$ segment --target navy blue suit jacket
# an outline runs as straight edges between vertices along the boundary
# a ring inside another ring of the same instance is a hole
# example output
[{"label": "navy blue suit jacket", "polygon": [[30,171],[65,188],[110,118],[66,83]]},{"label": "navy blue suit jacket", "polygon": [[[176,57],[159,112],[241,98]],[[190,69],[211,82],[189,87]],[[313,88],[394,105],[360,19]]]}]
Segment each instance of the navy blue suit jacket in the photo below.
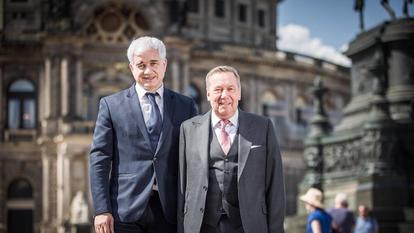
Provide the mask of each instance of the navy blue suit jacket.
[{"label": "navy blue suit jacket", "polygon": [[100,99],[99,111],[96,123],[90,155],[90,180],[93,202],[96,215],[103,213],[111,213],[116,221],[132,222],[140,219],[149,201],[155,176],[156,176],[160,199],[165,217],[171,223],[176,223],[176,214],[178,163],[179,129],[182,122],[197,114],[194,102],[189,98],[165,88],[163,98],[164,104],[163,125],[158,146],[154,155],[150,142],[134,83],[130,88]]}]

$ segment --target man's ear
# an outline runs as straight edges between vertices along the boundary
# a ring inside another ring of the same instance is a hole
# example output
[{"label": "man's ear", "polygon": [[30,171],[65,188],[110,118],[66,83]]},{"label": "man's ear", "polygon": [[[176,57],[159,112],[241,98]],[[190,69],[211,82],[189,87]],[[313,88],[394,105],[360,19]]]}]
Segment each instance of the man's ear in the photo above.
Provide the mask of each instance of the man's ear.
[{"label": "man's ear", "polygon": [[133,66],[130,62],[128,66],[132,73]]}]

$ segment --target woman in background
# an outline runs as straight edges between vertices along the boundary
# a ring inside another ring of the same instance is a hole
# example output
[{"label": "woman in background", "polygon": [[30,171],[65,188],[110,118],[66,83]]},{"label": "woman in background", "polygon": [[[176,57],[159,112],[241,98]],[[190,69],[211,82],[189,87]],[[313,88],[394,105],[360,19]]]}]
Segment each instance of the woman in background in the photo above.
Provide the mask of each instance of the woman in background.
[{"label": "woman in background", "polygon": [[331,233],[331,226],[332,218],[324,209],[322,201],[323,200],[323,196],[322,192],[318,189],[314,188],[310,188],[306,193],[306,194],[300,197],[301,201],[305,202],[305,207],[308,213],[309,213],[307,221],[306,232],[309,233]]}]

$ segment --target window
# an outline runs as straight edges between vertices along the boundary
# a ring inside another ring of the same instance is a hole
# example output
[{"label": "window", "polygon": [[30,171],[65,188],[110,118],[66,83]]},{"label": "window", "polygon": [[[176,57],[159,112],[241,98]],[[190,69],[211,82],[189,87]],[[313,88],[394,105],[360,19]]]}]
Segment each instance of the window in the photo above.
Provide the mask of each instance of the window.
[{"label": "window", "polygon": [[294,112],[295,110],[294,117],[294,122],[298,125],[305,127],[307,126],[307,123],[310,112],[308,111],[310,110],[308,106],[307,102],[305,98],[301,96],[297,97],[294,103]]},{"label": "window", "polygon": [[224,18],[225,16],[225,0],[215,0],[214,3],[215,3],[214,8],[215,16],[220,18]]},{"label": "window", "polygon": [[32,129],[36,127],[36,95],[35,86],[29,81],[24,79],[20,79],[12,83],[9,88],[8,93],[8,129]]},{"label": "window", "polygon": [[189,12],[196,13],[200,12],[199,11],[199,0],[192,0],[190,1],[186,1],[187,3],[185,4],[188,4],[188,8]]},{"label": "window", "polygon": [[23,179],[17,179],[10,184],[8,188],[7,195],[7,226],[8,232],[12,233],[16,232],[23,233],[33,233],[33,216],[34,218],[33,209],[34,205],[33,198],[33,191],[32,186],[27,180]]},{"label": "window", "polygon": [[7,195],[8,199],[25,199],[29,198],[29,199],[33,197],[33,192],[32,187],[29,182],[23,179],[19,179],[12,182],[9,187]]},{"label": "window", "polygon": [[263,10],[258,10],[258,23],[259,27],[265,28],[263,27],[267,26],[265,24],[265,11]]},{"label": "window", "polygon": [[245,23],[247,22],[247,6],[244,4],[239,4],[238,7],[238,17],[240,22]]}]

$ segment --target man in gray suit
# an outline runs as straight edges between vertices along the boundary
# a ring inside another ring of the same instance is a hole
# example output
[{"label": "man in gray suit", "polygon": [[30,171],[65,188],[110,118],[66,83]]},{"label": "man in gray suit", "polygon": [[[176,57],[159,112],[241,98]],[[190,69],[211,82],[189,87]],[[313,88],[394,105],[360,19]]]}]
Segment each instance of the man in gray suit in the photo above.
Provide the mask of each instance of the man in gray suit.
[{"label": "man in gray suit", "polygon": [[178,203],[178,233],[282,233],[285,210],[285,201],[284,184],[281,158],[272,122],[267,118],[242,111],[238,109],[238,102],[241,97],[240,77],[234,67],[220,66],[211,70],[206,77],[207,98],[211,105],[212,110],[201,116],[198,116],[184,122],[181,127],[180,134]]},{"label": "man in gray suit", "polygon": [[196,114],[196,109],[193,101],[189,98],[172,91],[164,87],[163,80],[167,65],[165,45],[159,39],[151,37],[142,37],[132,41],[128,49],[127,54],[130,63],[129,67],[136,82],[129,88],[101,99],[95,128],[90,156],[90,183],[95,215],[94,224],[96,233],[176,233],[176,213],[178,165],[179,127],[183,121],[192,117]]}]

